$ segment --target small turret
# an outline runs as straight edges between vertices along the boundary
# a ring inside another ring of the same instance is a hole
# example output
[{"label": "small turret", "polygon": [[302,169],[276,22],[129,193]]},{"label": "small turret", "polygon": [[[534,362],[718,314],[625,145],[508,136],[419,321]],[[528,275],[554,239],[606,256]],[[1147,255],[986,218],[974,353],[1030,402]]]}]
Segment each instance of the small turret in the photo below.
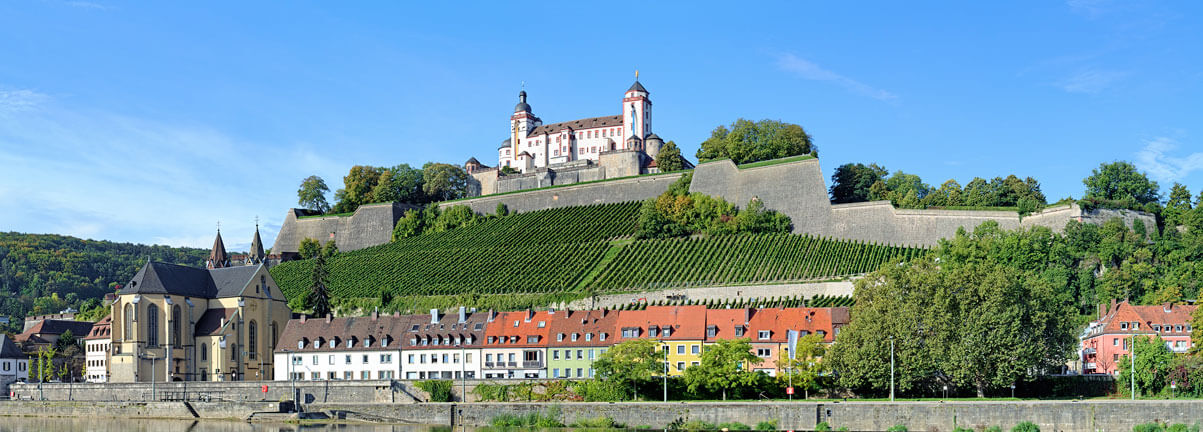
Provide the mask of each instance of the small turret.
[{"label": "small turret", "polygon": [[229,257],[220,233],[220,228],[218,228],[217,234],[214,243],[207,261],[207,268],[211,269],[228,267],[230,264]]},{"label": "small turret", "polygon": [[265,263],[266,256],[260,236],[258,224],[256,222],[256,227],[247,259],[247,265],[256,265]]}]

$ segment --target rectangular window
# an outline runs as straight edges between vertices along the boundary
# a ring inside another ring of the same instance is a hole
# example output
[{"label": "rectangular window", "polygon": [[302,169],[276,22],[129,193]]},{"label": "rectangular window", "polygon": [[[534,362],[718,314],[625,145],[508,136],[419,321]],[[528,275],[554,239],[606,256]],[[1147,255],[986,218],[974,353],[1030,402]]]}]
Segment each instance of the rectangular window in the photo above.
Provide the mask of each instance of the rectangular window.
[{"label": "rectangular window", "polygon": [[700,352],[700,345],[698,345],[694,344],[696,345],[691,345],[691,353],[695,355],[699,354]]},{"label": "rectangular window", "polygon": [[383,364],[387,364],[391,363],[391,358],[392,358],[391,354],[381,354],[380,357],[380,362]]},{"label": "rectangular window", "polygon": [[560,358],[559,351],[557,350],[552,350],[553,358],[555,360],[559,360]]},{"label": "rectangular window", "polygon": [[582,378],[583,376],[583,369],[581,368],[577,368],[576,371],[576,377],[578,378]]},{"label": "rectangular window", "polygon": [[576,349],[576,358],[577,360],[581,360],[584,358],[583,355],[583,350],[578,349],[577,351]]},{"label": "rectangular window", "polygon": [[318,381],[316,380],[321,380],[321,376],[320,372],[311,372],[311,380]]},{"label": "rectangular window", "polygon": [[771,356],[771,354],[770,349],[766,348],[758,348],[757,351],[757,356],[763,358],[767,358]]},{"label": "rectangular window", "polygon": [[770,331],[766,330],[762,330],[758,332],[758,338],[761,340],[766,340],[770,338]]},{"label": "rectangular window", "polygon": [[452,359],[454,364],[459,364],[461,359],[460,358],[460,354],[453,354]]},{"label": "rectangular window", "polygon": [[709,326],[708,328],[707,326],[706,334],[708,338],[713,338],[716,336],[717,332],[717,327],[715,326]]},{"label": "rectangular window", "polygon": [[422,364],[426,364],[427,362],[427,355],[425,354],[421,354],[419,357],[421,365]]},{"label": "rectangular window", "polygon": [[328,364],[330,365],[334,365],[335,363],[335,356],[333,355],[328,355]]},{"label": "rectangular window", "polygon": [[685,362],[677,362],[676,366],[678,371],[684,371],[685,367]]},{"label": "rectangular window", "polygon": [[344,379],[347,380],[353,380],[353,372],[349,371],[345,371],[344,374]]},{"label": "rectangular window", "polygon": [[369,380],[370,378],[370,371],[361,371],[361,379],[364,380]]},{"label": "rectangular window", "polygon": [[588,359],[590,360],[594,360],[595,358],[595,350],[593,349],[589,349],[588,352]]},{"label": "rectangular window", "polygon": [[465,363],[470,364],[474,363],[473,362],[473,353],[469,353],[471,352],[465,354]]},{"label": "rectangular window", "polygon": [[486,354],[486,362],[487,362],[491,363],[493,360],[493,354]]},{"label": "rectangular window", "polygon": [[313,355],[312,358],[312,363],[313,365],[317,365],[319,364],[319,360],[318,355]]},{"label": "rectangular window", "polygon": [[678,345],[677,348],[677,354],[685,354],[686,345]]},{"label": "rectangular window", "polygon": [[409,354],[407,358],[407,363],[412,364],[414,363],[414,358],[415,358],[414,354]]}]

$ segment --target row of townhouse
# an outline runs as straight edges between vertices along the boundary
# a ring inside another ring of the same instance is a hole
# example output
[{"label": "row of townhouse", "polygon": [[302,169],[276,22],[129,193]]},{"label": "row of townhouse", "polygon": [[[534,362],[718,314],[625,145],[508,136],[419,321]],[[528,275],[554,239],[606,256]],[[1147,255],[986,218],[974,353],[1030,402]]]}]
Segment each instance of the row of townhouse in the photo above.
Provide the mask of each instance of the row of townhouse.
[{"label": "row of townhouse", "polygon": [[595,374],[593,363],[614,344],[633,339],[657,339],[666,360],[669,375],[680,376],[687,368],[698,365],[707,346],[723,339],[750,338],[753,351],[763,360],[750,368],[776,375],[779,355],[788,353],[788,333],[792,330],[804,335],[817,333],[829,344],[848,321],[848,308],[801,308],[711,309],[700,306],[650,306],[642,310],[471,312],[461,307],[457,313],[443,314],[436,310],[420,315],[378,315],[356,317],[313,319],[303,316],[288,322],[274,351],[274,362],[285,366],[276,369],[275,380],[455,379],[501,379],[592,378]]}]

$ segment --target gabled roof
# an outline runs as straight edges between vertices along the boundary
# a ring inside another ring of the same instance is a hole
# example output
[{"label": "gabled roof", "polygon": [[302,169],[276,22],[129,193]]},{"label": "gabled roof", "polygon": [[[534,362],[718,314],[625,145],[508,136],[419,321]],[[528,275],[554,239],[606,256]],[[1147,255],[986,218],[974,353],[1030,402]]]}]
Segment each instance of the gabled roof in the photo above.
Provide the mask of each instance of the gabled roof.
[{"label": "gabled roof", "polygon": [[[485,340],[485,348],[503,348],[536,347],[546,346],[550,330],[548,323],[554,318],[553,313],[546,311],[519,311],[515,312],[504,312],[498,313],[496,318],[486,326]],[[503,337],[506,338],[517,337],[517,341],[501,343]],[[526,342],[531,335],[537,338],[535,343]],[[492,337],[499,338],[491,343],[487,340]]]},{"label": "gabled roof", "polygon": [[470,157],[465,163],[465,165],[470,165],[474,164],[477,165],[481,165],[479,161],[474,157]]},{"label": "gabled roof", "polygon": [[658,336],[657,339],[672,340],[703,340],[705,333],[706,305],[690,305],[688,306],[649,306],[643,310],[619,312],[619,338],[621,338],[621,328],[637,327],[643,329],[638,338],[647,338],[647,329],[652,326],[659,328],[671,327],[672,331],[669,337]]},{"label": "gabled roof", "polygon": [[[445,349],[455,347],[467,347],[476,348],[484,344],[487,324],[487,313],[465,313],[465,321],[460,324],[458,312],[443,313],[435,324],[431,322],[432,318],[430,314],[402,316],[404,326],[397,335],[400,340],[403,349]],[[453,344],[456,339],[460,341],[460,345]],[[443,343],[445,341],[450,342],[450,345]]]},{"label": "gabled roof", "polygon": [[[745,328],[742,336],[736,336],[736,327],[745,327],[745,322],[753,311],[748,309],[706,309],[705,314],[706,335],[705,342],[714,342],[718,340],[736,339],[742,337],[751,337],[752,332]],[[713,326],[716,331],[714,337],[710,336],[709,329]]]},{"label": "gabled roof", "polygon": [[562,130],[569,129],[574,131],[587,129],[620,126],[623,125],[623,115],[615,115],[581,119],[539,126],[532,129],[528,132],[528,137],[537,135],[558,133]]},{"label": "gabled roof", "polygon": [[28,357],[19,349],[14,341],[8,338],[8,336],[4,334],[0,334],[0,358],[7,359],[28,359]]},{"label": "gabled roof", "polygon": [[150,262],[145,265],[118,294],[122,295],[133,294],[163,294],[205,298],[221,298],[239,296],[261,266],[243,266],[212,269],[203,269],[158,262]]},{"label": "gabled roof", "polygon": [[[554,315],[549,326],[549,345],[554,347],[563,346],[604,346],[613,345],[619,331],[617,327],[619,312],[603,309],[601,310],[576,311],[571,310],[559,311]],[[574,333],[578,335],[577,340],[573,342],[572,337]],[[592,334],[590,340],[586,340],[585,334]],[[601,339],[601,333],[606,333],[606,340]],[[560,333],[564,335],[563,341],[559,340]]]},{"label": "gabled roof", "polygon": [[[406,326],[409,320],[408,316],[379,315],[375,317],[349,317],[331,318],[329,322],[324,318],[291,319],[286,325],[274,350],[281,353],[286,350],[290,352],[396,350],[405,334]],[[376,342],[365,348],[363,341],[370,338]],[[391,341],[387,347],[381,344],[390,337]],[[348,339],[354,343],[349,349],[346,345]],[[314,347],[314,341],[322,342],[319,347]],[[328,346],[331,340],[335,341],[335,347]],[[298,348],[298,342],[303,342],[302,347]]]},{"label": "gabled roof", "polygon": [[69,330],[75,338],[80,338],[86,337],[92,329],[93,323],[81,321],[61,320],[43,320],[27,330],[15,337],[19,340],[27,340],[36,335],[62,335]]},{"label": "gabled roof", "polygon": [[112,317],[109,315],[95,323],[85,339],[89,340],[110,339],[111,335],[111,323]]}]

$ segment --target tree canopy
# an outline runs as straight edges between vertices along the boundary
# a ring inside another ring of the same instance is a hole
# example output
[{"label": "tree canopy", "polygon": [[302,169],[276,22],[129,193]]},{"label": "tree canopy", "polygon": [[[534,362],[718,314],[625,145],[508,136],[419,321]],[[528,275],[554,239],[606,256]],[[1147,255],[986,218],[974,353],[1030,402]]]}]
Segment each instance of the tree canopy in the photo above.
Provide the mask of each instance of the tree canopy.
[{"label": "tree canopy", "polygon": [[423,192],[434,201],[445,201],[460,198],[466,195],[467,191],[469,176],[463,168],[449,164],[429,162],[422,167],[424,179]]},{"label": "tree canopy", "polygon": [[1156,203],[1160,200],[1159,186],[1131,163],[1123,161],[1104,163],[1092,171],[1091,175],[1083,180],[1086,187],[1085,199],[1098,201],[1104,207],[1128,207]]},{"label": "tree canopy", "polygon": [[1014,175],[987,179],[976,177],[963,187],[956,180],[948,179],[938,189],[926,184],[918,175],[897,171],[891,174],[883,167],[875,164],[850,163],[838,167],[832,177],[829,191],[832,203],[836,204],[880,200],[889,200],[894,206],[902,208],[961,207],[1017,207],[1020,212],[1026,214],[1038,210],[1047,203],[1039,182],[1030,177],[1022,179]]},{"label": "tree canopy", "polygon": [[[1024,255],[999,253],[1000,249],[1017,247],[1010,240],[1029,234],[1032,240],[1048,239],[1055,234],[1041,227],[1027,232],[1009,233],[998,230],[996,224],[986,222],[972,233],[960,232],[952,239],[943,241],[934,253],[912,262],[888,264],[858,282],[854,291],[856,302],[851,312],[856,319],[841,331],[840,341],[829,354],[832,367],[839,373],[841,383],[851,388],[882,391],[889,383],[889,339],[895,340],[898,363],[898,386],[903,392],[929,389],[945,384],[976,390],[980,397],[987,389],[1000,388],[1044,372],[1053,371],[1066,360],[1074,340],[1072,297],[1058,288],[1055,276],[1038,272],[1036,267],[1008,260]],[[1048,245],[1021,245],[1039,250]]]},{"label": "tree canopy", "polygon": [[739,339],[726,339],[718,340],[714,345],[710,345],[703,351],[699,365],[686,368],[684,374],[684,380],[690,391],[696,393],[702,389],[721,392],[723,400],[726,400],[728,390],[752,385],[758,382],[761,377],[760,373],[752,371],[750,366],[760,363],[761,359],[752,352],[749,337]]},{"label": "tree canopy", "polygon": [[729,128],[721,125],[712,131],[711,137],[702,143],[696,155],[700,161],[728,158],[737,164],[741,164],[805,154],[818,154],[810,136],[800,125],[766,119],[755,122],[741,118],[732,123]]},{"label": "tree canopy", "polygon": [[861,163],[848,163],[838,167],[832,176],[829,191],[832,203],[837,204],[870,201],[870,187],[880,181],[884,181],[888,173],[886,169],[876,164],[865,165]]},{"label": "tree canopy", "polygon": [[660,150],[655,159],[657,166],[661,172],[669,172],[684,170],[681,153],[674,141],[668,141]]},{"label": "tree canopy", "polygon": [[619,343],[602,353],[593,366],[598,378],[615,383],[635,393],[639,385],[648,382],[657,374],[662,373],[663,365],[656,350],[660,342],[650,339],[634,339]]},{"label": "tree canopy", "polygon": [[303,180],[298,191],[298,204],[303,208],[323,213],[329,212],[330,208],[325,196],[329,189],[324,181],[320,176],[312,175]]}]

